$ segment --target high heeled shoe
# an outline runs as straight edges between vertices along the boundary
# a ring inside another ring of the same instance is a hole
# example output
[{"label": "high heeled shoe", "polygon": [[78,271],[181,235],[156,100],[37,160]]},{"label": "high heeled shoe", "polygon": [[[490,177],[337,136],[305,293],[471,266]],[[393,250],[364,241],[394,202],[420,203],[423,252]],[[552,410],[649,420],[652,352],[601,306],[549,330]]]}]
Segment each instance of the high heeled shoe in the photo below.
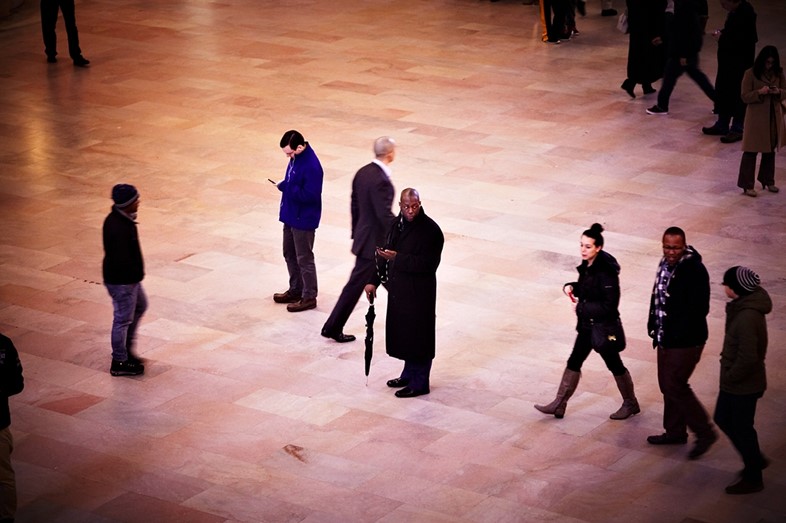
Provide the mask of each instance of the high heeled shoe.
[{"label": "high heeled shoe", "polygon": [[766,190],[773,193],[777,193],[779,192],[779,188],[777,186],[773,185],[766,185],[762,183],[762,186],[763,190]]}]

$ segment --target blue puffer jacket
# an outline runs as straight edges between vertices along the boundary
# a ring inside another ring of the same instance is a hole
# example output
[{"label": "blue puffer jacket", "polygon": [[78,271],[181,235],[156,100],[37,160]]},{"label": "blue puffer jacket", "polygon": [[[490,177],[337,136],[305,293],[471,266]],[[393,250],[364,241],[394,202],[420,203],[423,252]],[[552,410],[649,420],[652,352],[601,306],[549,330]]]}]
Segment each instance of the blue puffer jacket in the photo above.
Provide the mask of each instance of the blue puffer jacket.
[{"label": "blue puffer jacket", "polygon": [[305,149],[290,160],[284,180],[277,185],[282,194],[280,209],[279,220],[290,227],[302,230],[314,230],[319,226],[322,206],[321,196],[323,181],[323,170],[318,158],[310,145],[306,143]]}]

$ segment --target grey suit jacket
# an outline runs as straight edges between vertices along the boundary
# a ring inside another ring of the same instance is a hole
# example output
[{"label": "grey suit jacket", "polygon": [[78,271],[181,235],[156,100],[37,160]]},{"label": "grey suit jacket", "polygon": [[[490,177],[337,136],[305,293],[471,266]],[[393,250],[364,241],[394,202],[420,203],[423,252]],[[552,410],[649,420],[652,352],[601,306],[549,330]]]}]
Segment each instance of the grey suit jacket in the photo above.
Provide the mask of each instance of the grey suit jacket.
[{"label": "grey suit jacket", "polygon": [[392,221],[395,217],[391,210],[395,192],[394,188],[389,178],[379,165],[372,162],[361,168],[356,174],[353,180],[351,198],[352,236],[353,242],[352,251],[356,256],[373,260],[375,248],[382,245],[387,231]]}]

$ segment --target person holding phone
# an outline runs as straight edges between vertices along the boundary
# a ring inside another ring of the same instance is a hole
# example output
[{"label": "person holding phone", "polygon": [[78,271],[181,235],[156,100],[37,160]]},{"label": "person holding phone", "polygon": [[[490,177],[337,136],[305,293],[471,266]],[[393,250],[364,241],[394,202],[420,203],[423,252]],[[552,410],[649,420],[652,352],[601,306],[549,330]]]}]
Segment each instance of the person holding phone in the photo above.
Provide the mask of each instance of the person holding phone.
[{"label": "person holding phone", "polygon": [[743,152],[737,184],[742,189],[744,195],[754,197],[758,195],[754,187],[754,178],[757,154],[762,153],[757,180],[762,184],[762,188],[774,193],[780,191],[774,182],[775,166],[775,150],[786,145],[786,131],[782,103],[786,83],[777,48],[773,46],[765,46],[759,53],[752,68],[746,71],[741,86],[741,95],[746,107],[742,145]]}]

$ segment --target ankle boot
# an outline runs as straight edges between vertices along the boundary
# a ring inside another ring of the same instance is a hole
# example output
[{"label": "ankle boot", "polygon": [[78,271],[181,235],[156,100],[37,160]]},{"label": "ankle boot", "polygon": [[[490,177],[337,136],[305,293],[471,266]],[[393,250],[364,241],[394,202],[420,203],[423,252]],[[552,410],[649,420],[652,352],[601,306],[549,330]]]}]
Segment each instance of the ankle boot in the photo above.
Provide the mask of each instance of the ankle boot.
[{"label": "ankle boot", "polygon": [[580,373],[566,368],[562,377],[555,400],[547,405],[535,405],[536,409],[546,414],[552,414],[557,418],[563,418],[564,416],[568,399],[572,396],[576,389],[580,378]]},{"label": "ankle boot", "polygon": [[610,415],[610,419],[619,420],[624,420],[631,416],[640,412],[640,408],[634,393],[634,387],[630,373],[627,371],[623,376],[615,376],[616,383],[623,399],[623,404],[617,411]]}]

